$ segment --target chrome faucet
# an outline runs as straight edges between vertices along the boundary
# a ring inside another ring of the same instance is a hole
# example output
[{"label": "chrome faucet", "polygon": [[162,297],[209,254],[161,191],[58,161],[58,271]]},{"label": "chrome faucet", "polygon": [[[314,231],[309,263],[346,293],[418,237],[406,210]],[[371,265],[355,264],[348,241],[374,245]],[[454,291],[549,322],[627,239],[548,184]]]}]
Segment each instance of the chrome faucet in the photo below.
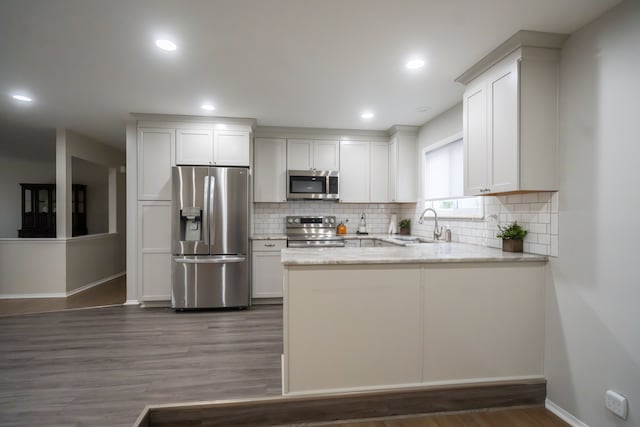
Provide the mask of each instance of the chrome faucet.
[{"label": "chrome faucet", "polygon": [[438,227],[438,219],[437,214],[435,210],[431,208],[426,208],[422,213],[417,221],[421,224],[423,224],[425,214],[429,211],[433,212],[435,221],[435,223],[433,235],[434,240],[438,240],[442,235],[443,232],[442,227]]}]

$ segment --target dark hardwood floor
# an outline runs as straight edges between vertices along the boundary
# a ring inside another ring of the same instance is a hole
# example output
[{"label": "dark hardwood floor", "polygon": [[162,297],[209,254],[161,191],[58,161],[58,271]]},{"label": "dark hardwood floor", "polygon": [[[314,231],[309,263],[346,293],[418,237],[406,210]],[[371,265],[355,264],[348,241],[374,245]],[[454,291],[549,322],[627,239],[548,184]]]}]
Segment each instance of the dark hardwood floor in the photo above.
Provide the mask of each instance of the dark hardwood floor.
[{"label": "dark hardwood floor", "polygon": [[528,407],[524,408],[516,408],[462,412],[450,414],[440,414],[416,416],[398,417],[380,420],[351,421],[324,424],[309,424],[309,426],[320,427],[568,427],[569,425],[543,407]]},{"label": "dark hardwood floor", "polygon": [[280,306],[259,306],[245,311],[218,311],[175,313],[169,309],[145,309],[125,306],[7,317],[0,318],[0,426],[131,426],[146,404],[154,404],[237,398],[276,396],[281,393],[280,358],[282,351],[282,310]]}]

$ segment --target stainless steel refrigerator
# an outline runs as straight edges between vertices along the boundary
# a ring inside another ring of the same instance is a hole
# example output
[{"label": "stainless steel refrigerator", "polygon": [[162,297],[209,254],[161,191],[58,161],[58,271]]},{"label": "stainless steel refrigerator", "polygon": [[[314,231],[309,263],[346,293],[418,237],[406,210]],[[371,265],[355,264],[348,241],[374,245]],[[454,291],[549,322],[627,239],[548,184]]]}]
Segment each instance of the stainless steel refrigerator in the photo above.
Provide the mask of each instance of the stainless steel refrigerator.
[{"label": "stainless steel refrigerator", "polygon": [[233,307],[246,307],[250,305],[248,241],[249,217],[248,180],[248,169],[235,167],[179,166],[172,169],[173,200],[172,205],[172,307],[176,309]]}]

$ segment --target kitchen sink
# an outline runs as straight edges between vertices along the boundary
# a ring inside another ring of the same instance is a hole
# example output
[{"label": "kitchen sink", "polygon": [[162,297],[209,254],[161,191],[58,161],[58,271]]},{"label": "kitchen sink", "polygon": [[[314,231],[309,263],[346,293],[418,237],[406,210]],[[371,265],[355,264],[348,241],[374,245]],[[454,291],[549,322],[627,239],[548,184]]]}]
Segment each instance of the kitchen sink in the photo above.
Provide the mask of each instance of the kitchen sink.
[{"label": "kitchen sink", "polygon": [[416,244],[431,243],[435,243],[435,241],[433,240],[421,237],[409,236],[393,236],[392,239],[401,241],[407,244]]}]

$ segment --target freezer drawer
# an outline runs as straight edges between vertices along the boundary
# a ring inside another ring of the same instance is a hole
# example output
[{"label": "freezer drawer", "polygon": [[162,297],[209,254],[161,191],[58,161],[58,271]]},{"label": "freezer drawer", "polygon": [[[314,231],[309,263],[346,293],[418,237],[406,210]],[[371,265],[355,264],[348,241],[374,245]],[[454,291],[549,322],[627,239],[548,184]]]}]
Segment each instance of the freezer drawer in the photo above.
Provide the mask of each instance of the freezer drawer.
[{"label": "freezer drawer", "polygon": [[247,258],[243,255],[227,255],[223,256],[177,256],[172,259],[172,305],[173,309],[239,307],[248,307],[250,302],[250,292],[248,274],[249,263]]}]

